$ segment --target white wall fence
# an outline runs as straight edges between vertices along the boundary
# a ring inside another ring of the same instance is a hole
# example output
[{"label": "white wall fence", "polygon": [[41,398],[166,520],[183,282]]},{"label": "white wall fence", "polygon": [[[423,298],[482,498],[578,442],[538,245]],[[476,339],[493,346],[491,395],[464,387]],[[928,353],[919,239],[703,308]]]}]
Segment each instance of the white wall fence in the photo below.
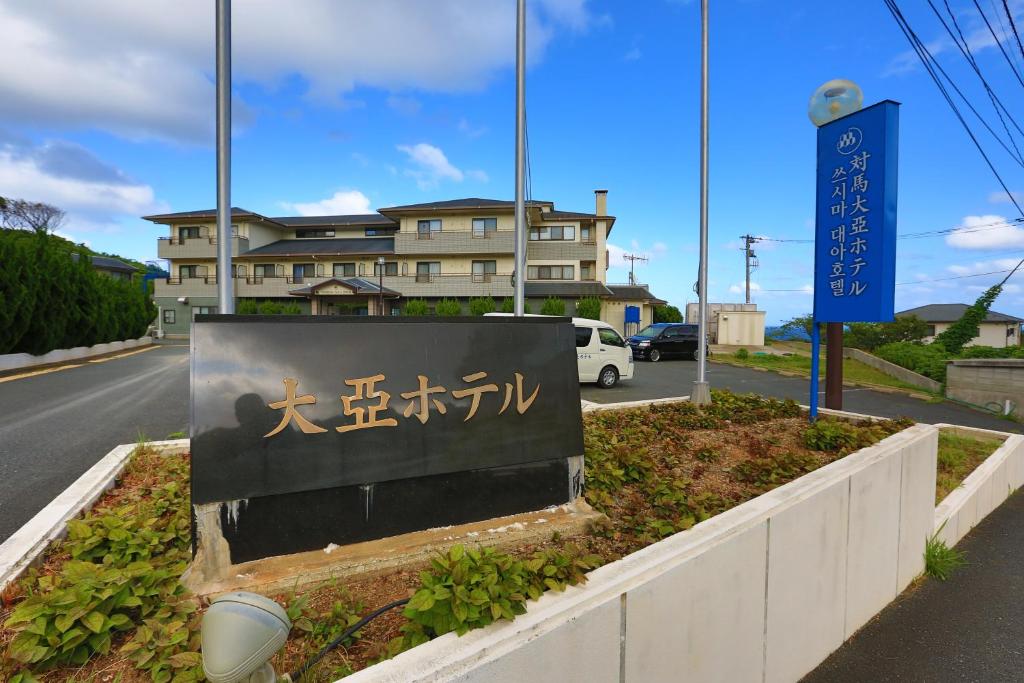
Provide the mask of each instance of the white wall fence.
[{"label": "white wall fence", "polygon": [[345,679],[346,683],[414,681],[509,682],[573,681],[653,683],[663,681],[795,681],[811,670],[902,591],[923,569],[923,548],[933,529],[937,428],[919,424],[673,536],[592,572],[586,585],[544,595],[523,616],[459,637],[449,634]]},{"label": "white wall fence", "polygon": [[145,336],[138,339],[132,339],[99,344],[88,347],[78,347],[70,349],[59,349],[37,356],[25,353],[7,354],[0,355],[0,372],[31,368],[46,365],[90,358],[110,353],[149,345],[153,343],[152,337]]}]

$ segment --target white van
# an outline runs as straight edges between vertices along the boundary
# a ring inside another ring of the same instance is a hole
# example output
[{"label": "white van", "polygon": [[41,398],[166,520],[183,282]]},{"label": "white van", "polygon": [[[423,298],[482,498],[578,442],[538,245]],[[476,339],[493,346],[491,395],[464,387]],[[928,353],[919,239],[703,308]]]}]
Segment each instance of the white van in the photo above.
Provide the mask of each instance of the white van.
[{"label": "white van", "polygon": [[[576,334],[576,346],[579,382],[595,382],[601,388],[612,388],[621,380],[627,380],[633,377],[634,363],[631,349],[618,332],[609,324],[602,321],[573,317],[572,321]],[[488,313],[487,316],[512,316],[506,313]],[[534,314],[525,314],[529,317],[547,317]]]}]

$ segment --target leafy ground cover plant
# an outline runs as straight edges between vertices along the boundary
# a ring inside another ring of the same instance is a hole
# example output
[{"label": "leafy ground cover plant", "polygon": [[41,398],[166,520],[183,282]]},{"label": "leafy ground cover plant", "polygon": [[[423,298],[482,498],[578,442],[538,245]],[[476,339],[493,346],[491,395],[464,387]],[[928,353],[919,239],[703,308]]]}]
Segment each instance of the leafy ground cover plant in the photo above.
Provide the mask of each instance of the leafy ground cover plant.
[{"label": "leafy ground cover plant", "polygon": [[[664,404],[631,410],[589,413],[583,418],[587,465],[586,500],[608,516],[588,534],[565,540],[557,536],[504,551],[458,546],[446,549],[430,563],[401,567],[391,574],[360,577],[275,597],[288,611],[294,626],[289,641],[273,662],[277,671],[293,671],[369,610],[401,598],[412,598],[404,611],[392,611],[362,628],[307,675],[305,681],[331,681],[446,632],[460,632],[516,617],[543,593],[582,583],[591,569],[675,533],[903,428],[906,422],[854,423],[809,428],[804,413],[796,403],[715,391],[713,404],[700,409],[688,403]],[[193,681],[202,679],[197,632],[204,604],[183,591],[178,580],[188,558],[188,458],[158,457],[143,450],[133,460],[121,480],[48,556],[43,567],[5,595],[0,611],[0,679],[26,683],[36,676],[45,683],[70,680]]]}]

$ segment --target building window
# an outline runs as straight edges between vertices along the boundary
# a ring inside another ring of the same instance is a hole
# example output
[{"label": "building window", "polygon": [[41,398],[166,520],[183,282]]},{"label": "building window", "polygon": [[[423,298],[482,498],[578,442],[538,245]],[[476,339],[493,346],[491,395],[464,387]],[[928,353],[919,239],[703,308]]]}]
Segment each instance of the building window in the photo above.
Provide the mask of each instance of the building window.
[{"label": "building window", "polygon": [[197,315],[215,314],[217,312],[217,308],[214,306],[193,306],[191,309],[192,320],[194,320]]},{"label": "building window", "polygon": [[195,265],[181,265],[179,268],[179,277],[181,280],[202,277],[200,270],[201,266]]},{"label": "building window", "polygon": [[593,261],[583,261],[580,265],[580,276],[581,280],[596,280],[596,263]]},{"label": "building window", "polygon": [[530,228],[529,239],[532,241],[575,241],[575,226],[543,226]]},{"label": "building window", "polygon": [[417,224],[417,228],[418,238],[423,239],[430,239],[434,233],[439,233],[442,229],[442,221],[439,219],[433,219],[429,220],[420,220]]},{"label": "building window", "polygon": [[335,236],[335,229],[310,229],[296,229],[295,234],[296,238],[330,238]]},{"label": "building window", "polygon": [[315,277],[316,273],[316,268],[314,263],[299,263],[297,264],[293,264],[293,269],[292,282],[299,284],[303,283],[305,278],[311,277]]},{"label": "building window", "polygon": [[932,337],[936,335],[936,328],[934,324],[926,325],[926,336]]},{"label": "building window", "polygon": [[580,231],[580,241],[586,243],[591,244],[595,243],[593,235],[593,228],[589,226],[581,226]]},{"label": "building window", "polygon": [[497,219],[492,217],[493,218],[474,218],[472,222],[472,231],[473,237],[487,237],[488,233],[494,233],[497,229]]},{"label": "building window", "polygon": [[476,260],[472,262],[472,278],[473,282],[490,282],[492,278],[496,273],[496,260]]},{"label": "building window", "polygon": [[198,226],[185,226],[179,228],[179,240],[191,239],[200,237],[201,228]]},{"label": "building window", "polygon": [[401,316],[401,309],[397,304],[392,304],[390,310],[390,316]]},{"label": "building window", "polygon": [[[386,262],[384,265],[384,275],[389,276],[398,276],[398,262]],[[375,277],[379,277],[380,273],[380,265],[375,262],[374,265],[374,269],[373,273]]]},{"label": "building window", "polygon": [[337,263],[333,264],[333,275],[336,277],[354,277],[356,274],[356,264],[353,262],[349,263]]},{"label": "building window", "polygon": [[527,273],[528,279],[537,280],[574,280],[574,266],[528,266],[528,271]]},{"label": "building window", "polygon": [[259,278],[271,278],[276,276],[276,264],[256,264],[254,267],[254,277]]},{"label": "building window", "polygon": [[416,267],[416,282],[431,282],[441,271],[441,266],[440,262],[417,262]]},{"label": "building window", "polygon": [[364,234],[368,237],[377,236],[392,236],[396,233],[396,228],[390,227],[384,228],[365,228]]},{"label": "building window", "polygon": [[163,324],[175,324],[176,311],[173,309],[165,309],[162,311],[163,317]]}]

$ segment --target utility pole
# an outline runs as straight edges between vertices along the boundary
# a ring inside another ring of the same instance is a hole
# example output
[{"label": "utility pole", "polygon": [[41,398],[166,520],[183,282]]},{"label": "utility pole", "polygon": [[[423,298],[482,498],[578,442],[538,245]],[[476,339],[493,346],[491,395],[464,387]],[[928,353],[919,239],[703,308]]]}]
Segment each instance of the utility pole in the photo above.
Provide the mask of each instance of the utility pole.
[{"label": "utility pole", "polygon": [[751,279],[752,261],[756,256],[752,249],[752,244],[758,241],[756,237],[748,234],[739,237],[744,240],[745,270],[745,303],[751,304]]},{"label": "utility pole", "polygon": [[707,352],[708,313],[707,308],[709,239],[708,232],[708,193],[709,119],[709,0],[701,0],[701,71],[700,94],[700,256],[698,278],[698,335],[697,376],[690,395],[692,404],[701,405],[711,403],[710,385],[706,378]]},{"label": "utility pole", "polygon": [[514,316],[523,316],[525,311],[525,281],[527,273],[526,260],[525,173],[525,91],[526,11],[525,0],[517,0],[516,51],[516,96],[515,119],[515,197],[514,220]]},{"label": "utility pole", "polygon": [[231,268],[231,223],[230,179],[231,95],[231,11],[230,0],[217,0],[216,7],[216,180],[217,208],[216,224],[217,234],[217,271],[218,311],[222,314],[234,314],[233,284]]},{"label": "utility pole", "polygon": [[649,261],[647,257],[631,254],[626,254],[622,257],[630,263],[630,267],[629,284],[634,285],[636,284],[636,280],[634,272],[634,266],[636,261],[645,262]]}]

